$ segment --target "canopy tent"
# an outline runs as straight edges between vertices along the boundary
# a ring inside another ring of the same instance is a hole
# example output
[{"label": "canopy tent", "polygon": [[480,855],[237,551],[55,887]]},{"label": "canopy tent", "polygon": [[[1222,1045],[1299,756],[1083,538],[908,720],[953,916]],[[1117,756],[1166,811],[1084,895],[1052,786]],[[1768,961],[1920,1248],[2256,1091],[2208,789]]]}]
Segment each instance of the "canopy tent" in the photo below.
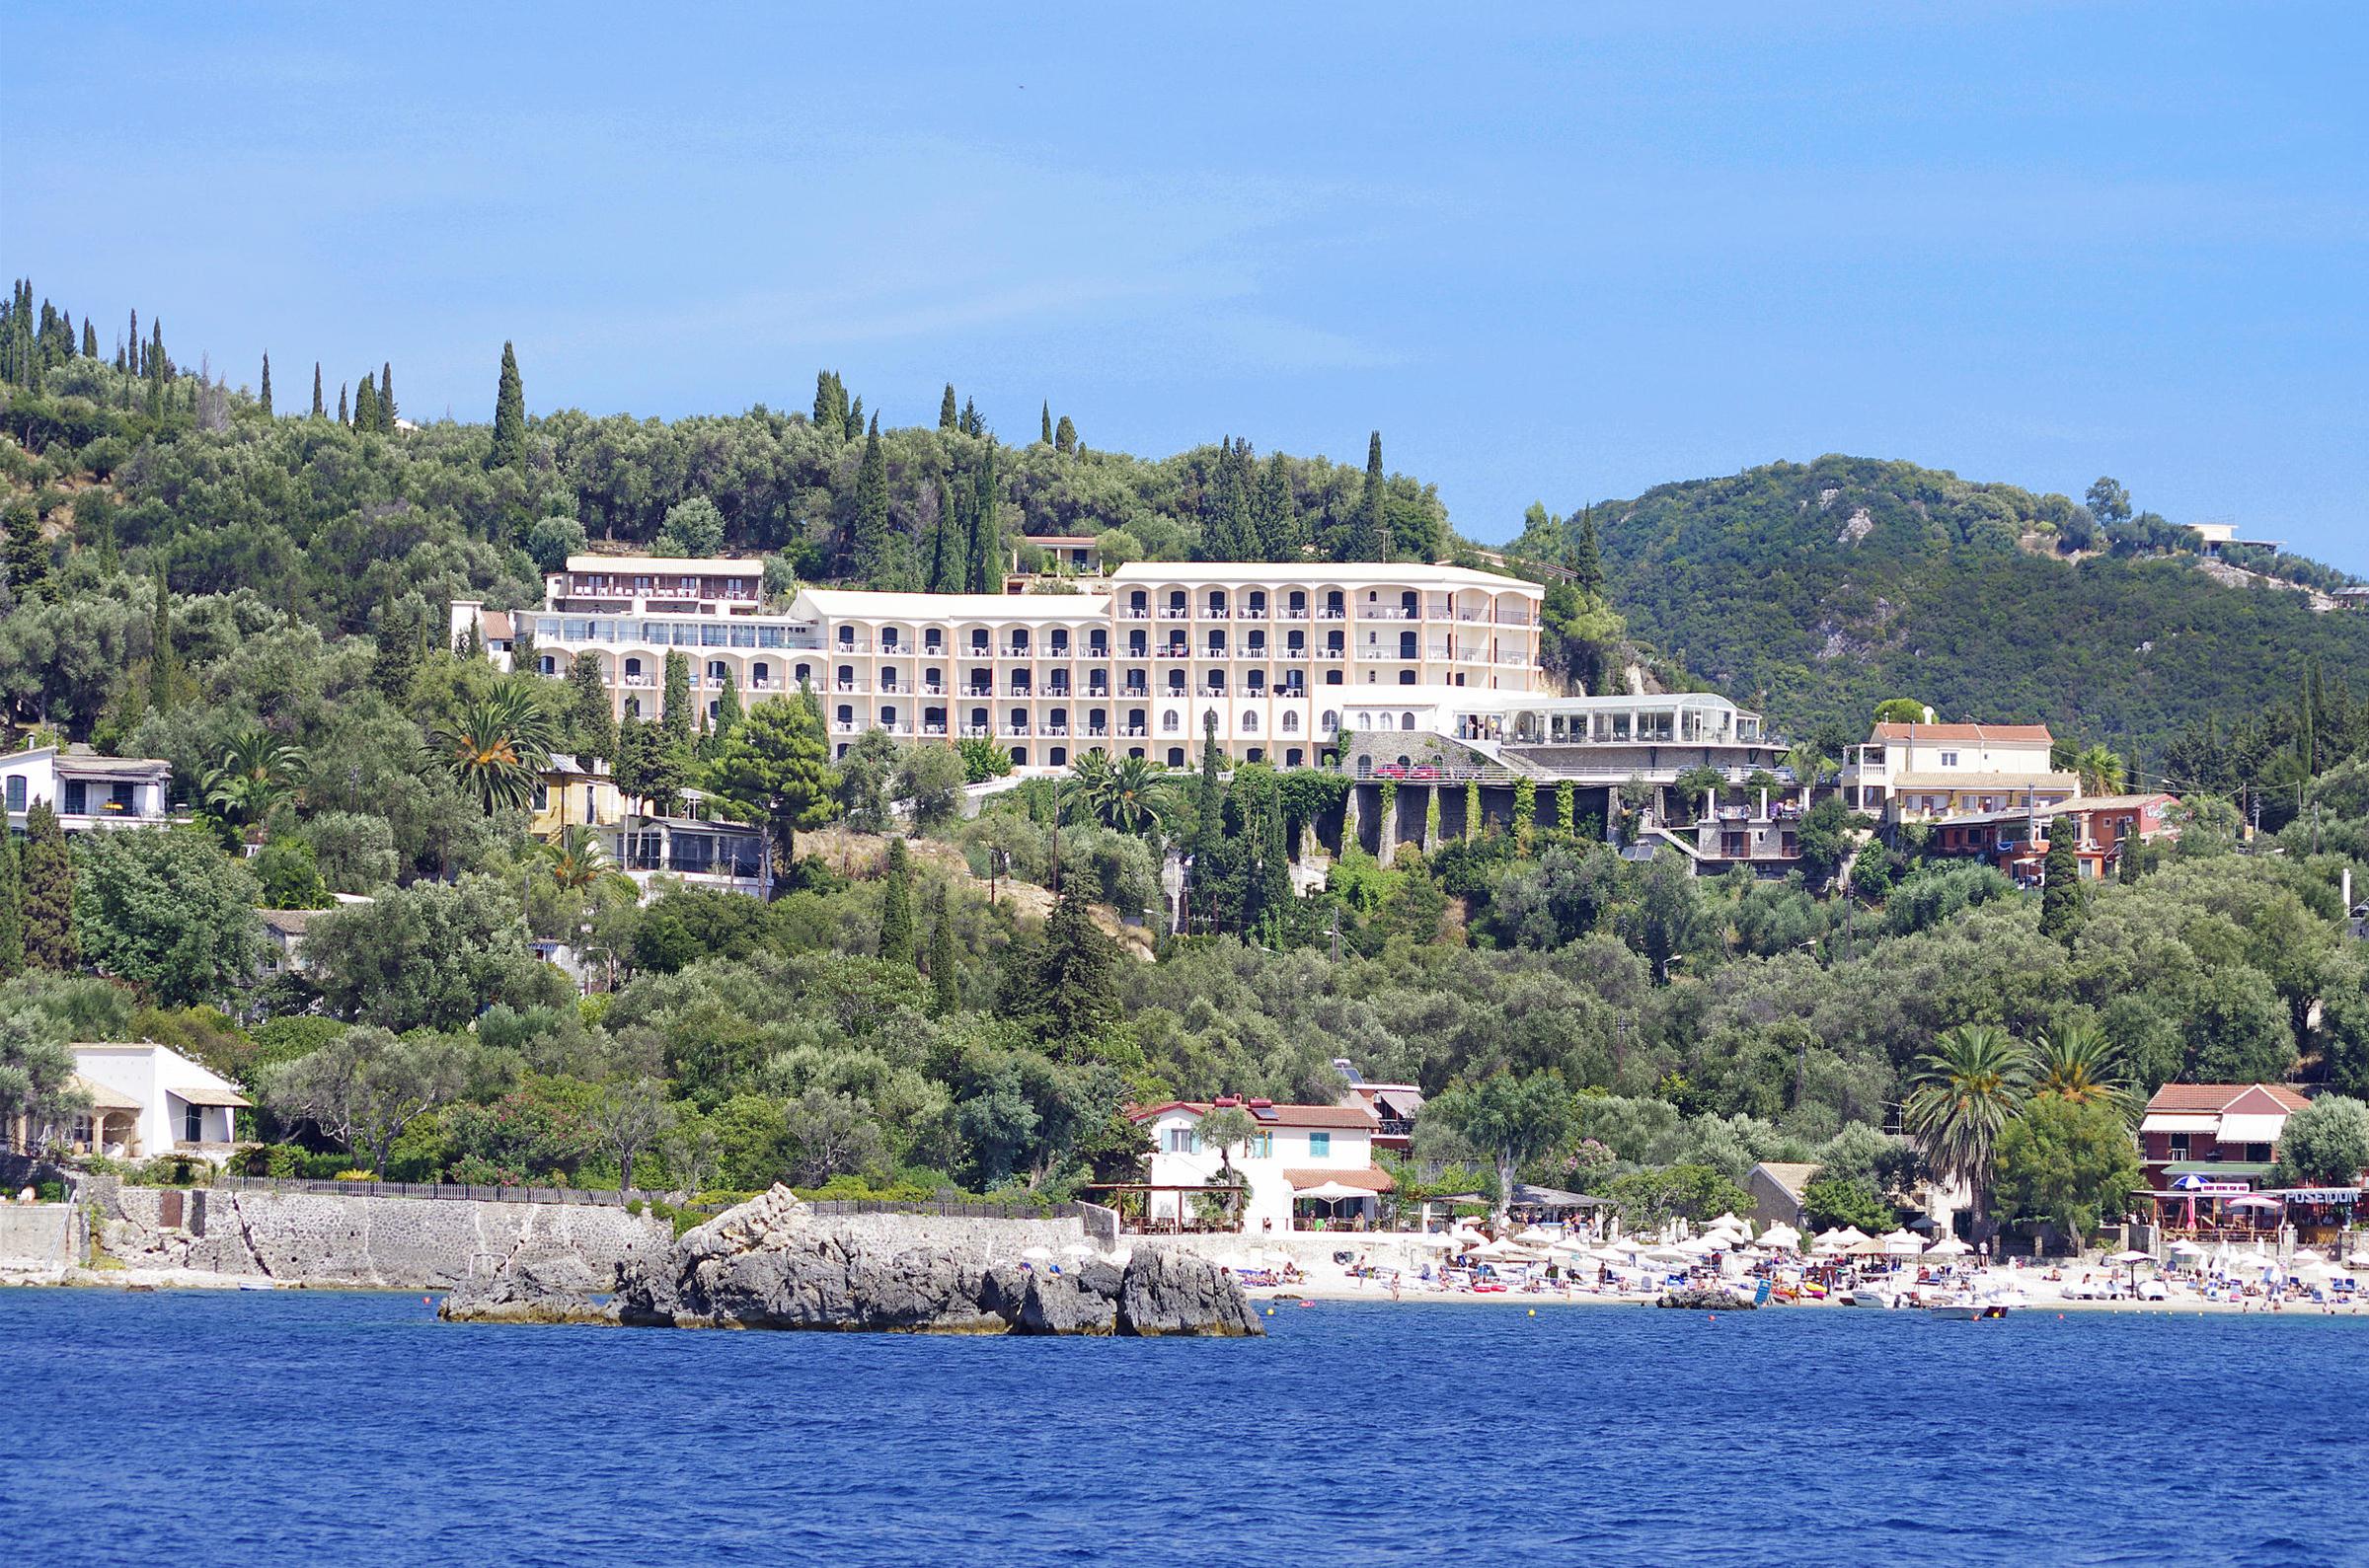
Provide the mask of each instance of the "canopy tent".
[{"label": "canopy tent", "polygon": [[1374,1196],[1369,1189],[1349,1185],[1337,1181],[1327,1181],[1310,1187],[1294,1187],[1294,1198],[1324,1200],[1362,1199]]}]

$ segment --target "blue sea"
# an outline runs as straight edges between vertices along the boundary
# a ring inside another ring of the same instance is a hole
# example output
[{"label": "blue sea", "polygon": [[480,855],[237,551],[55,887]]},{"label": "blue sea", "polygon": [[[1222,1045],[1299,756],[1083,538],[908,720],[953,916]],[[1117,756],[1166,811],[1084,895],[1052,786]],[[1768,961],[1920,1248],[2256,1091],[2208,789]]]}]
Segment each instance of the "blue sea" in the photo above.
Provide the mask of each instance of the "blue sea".
[{"label": "blue sea", "polygon": [[2024,1313],[1999,1323],[1939,1322],[1917,1313],[1777,1310],[1740,1314],[1470,1305],[1278,1307],[1265,1341],[1089,1341],[440,1325],[420,1295],[0,1290],[0,1550],[21,1563],[2369,1563],[2369,1319]]}]

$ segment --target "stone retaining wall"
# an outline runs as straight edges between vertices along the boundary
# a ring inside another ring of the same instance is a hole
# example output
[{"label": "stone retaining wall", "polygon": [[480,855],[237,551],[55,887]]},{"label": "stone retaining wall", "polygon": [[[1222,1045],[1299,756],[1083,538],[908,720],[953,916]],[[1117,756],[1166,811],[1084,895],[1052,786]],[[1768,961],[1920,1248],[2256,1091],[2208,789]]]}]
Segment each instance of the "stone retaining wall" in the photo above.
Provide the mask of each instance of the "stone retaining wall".
[{"label": "stone retaining wall", "polygon": [[325,1285],[439,1288],[521,1261],[537,1264],[578,1259],[597,1282],[612,1280],[618,1264],[663,1254],[674,1239],[670,1223],[606,1207],[499,1202],[439,1201],[254,1191],[129,1187],[111,1183],[93,1193],[104,1219],[99,1239],[103,1251],[136,1267],[179,1267]]},{"label": "stone retaining wall", "polygon": [[76,1208],[68,1203],[32,1204],[0,1203],[0,1271],[16,1273],[53,1273],[80,1262],[76,1240],[80,1228]]}]

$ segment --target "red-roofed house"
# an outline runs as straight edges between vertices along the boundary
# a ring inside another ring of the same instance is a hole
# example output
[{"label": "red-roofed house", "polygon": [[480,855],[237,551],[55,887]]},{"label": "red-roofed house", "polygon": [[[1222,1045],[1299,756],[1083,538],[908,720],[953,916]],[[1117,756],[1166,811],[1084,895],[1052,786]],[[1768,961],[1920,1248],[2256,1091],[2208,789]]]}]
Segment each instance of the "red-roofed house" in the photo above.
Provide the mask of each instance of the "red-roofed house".
[{"label": "red-roofed house", "polygon": [[1392,1190],[1392,1178],[1373,1161],[1373,1144],[1380,1118],[1363,1106],[1277,1104],[1266,1099],[1223,1097],[1213,1102],[1177,1101],[1129,1110],[1129,1118],[1150,1132],[1154,1145],[1148,1177],[1147,1216],[1154,1224],[1194,1220],[1189,1193],[1170,1189],[1198,1187],[1216,1180],[1221,1169],[1220,1152],[1203,1146],[1198,1131],[1202,1119],[1218,1108],[1241,1108],[1260,1129],[1248,1145],[1231,1151],[1233,1167],[1249,1191],[1242,1213],[1246,1231],[1270,1232],[1370,1225],[1377,1216],[1379,1195]]},{"label": "red-roofed house", "polygon": [[2055,769],[2050,759],[2053,737],[2045,725],[1882,722],[1875,725],[1870,740],[1853,748],[1841,774],[1845,797],[1855,809],[1879,811],[1894,823],[2051,806],[2079,795],[2079,778]]},{"label": "red-roofed house", "polygon": [[2301,1094],[2281,1084],[2169,1084],[2160,1087],[2148,1104],[2140,1126],[2141,1160],[2148,1189],[2159,1193],[2176,1190],[2240,1192],[2264,1187],[2287,1117],[2309,1104]]}]

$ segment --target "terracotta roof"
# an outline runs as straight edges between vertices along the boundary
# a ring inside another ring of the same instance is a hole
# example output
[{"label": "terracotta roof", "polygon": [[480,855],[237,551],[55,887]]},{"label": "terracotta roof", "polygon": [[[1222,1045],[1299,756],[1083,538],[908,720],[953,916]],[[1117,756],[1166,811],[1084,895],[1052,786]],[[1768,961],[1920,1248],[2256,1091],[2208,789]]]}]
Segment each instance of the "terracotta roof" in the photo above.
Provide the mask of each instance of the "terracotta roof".
[{"label": "terracotta roof", "polygon": [[1878,740],[1984,742],[2053,742],[2052,732],[2044,725],[1989,725],[1970,723],[1910,723],[1885,722],[1874,725],[1873,736]]},{"label": "terracotta roof", "polygon": [[2141,808],[2151,803],[2178,804],[2178,798],[2167,793],[2146,793],[2080,797],[2060,803],[2042,804],[2039,809],[2043,815],[2064,812],[2110,811]]},{"label": "terracotta roof", "polygon": [[[1246,1102],[1239,1107],[1263,1126],[1274,1126],[1372,1131],[1379,1118],[1363,1107],[1279,1104],[1256,1107]],[[1213,1103],[1178,1100],[1146,1107],[1131,1107],[1126,1114],[1133,1120],[1143,1122],[1169,1110],[1182,1109],[1205,1116],[1214,1108]]]},{"label": "terracotta roof", "polygon": [[1297,1191],[1333,1183],[1376,1193],[1391,1192],[1395,1186],[1394,1178],[1378,1166],[1370,1165],[1364,1169],[1286,1167],[1283,1172],[1288,1183]]},{"label": "terracotta roof", "polygon": [[2149,1112],[2222,1113],[2232,1109],[2242,1099],[2254,1093],[2265,1095],[2279,1107],[2290,1113],[2306,1108],[2310,1102],[2298,1092],[2283,1085],[2261,1084],[2196,1084],[2167,1083],[2157,1090],[2146,1107]]},{"label": "terracotta roof", "polygon": [[1780,1187],[1796,1198],[1800,1196],[1820,1168],[1816,1163],[1761,1161],[1754,1167],[1755,1171],[1764,1172]]},{"label": "terracotta roof", "polygon": [[143,1108],[138,1100],[125,1093],[76,1073],[69,1076],[67,1086],[69,1090],[87,1095],[95,1109],[105,1111],[138,1111]]}]

